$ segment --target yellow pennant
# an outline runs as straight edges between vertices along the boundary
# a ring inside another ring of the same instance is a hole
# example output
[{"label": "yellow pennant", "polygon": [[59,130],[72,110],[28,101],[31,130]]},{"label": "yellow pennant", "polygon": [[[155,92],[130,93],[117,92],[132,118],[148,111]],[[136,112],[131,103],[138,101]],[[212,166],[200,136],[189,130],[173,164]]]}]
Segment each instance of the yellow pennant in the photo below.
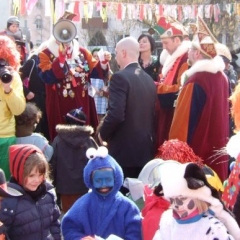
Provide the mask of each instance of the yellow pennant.
[{"label": "yellow pennant", "polygon": [[13,10],[13,15],[16,16],[19,14],[20,8],[20,0],[13,0],[12,8]]},{"label": "yellow pennant", "polygon": [[103,22],[107,22],[107,7],[106,3],[102,3],[101,13],[101,17],[103,21]]},{"label": "yellow pennant", "polygon": [[56,22],[56,17],[54,5],[54,0],[50,0],[51,15],[52,21],[54,25]]}]

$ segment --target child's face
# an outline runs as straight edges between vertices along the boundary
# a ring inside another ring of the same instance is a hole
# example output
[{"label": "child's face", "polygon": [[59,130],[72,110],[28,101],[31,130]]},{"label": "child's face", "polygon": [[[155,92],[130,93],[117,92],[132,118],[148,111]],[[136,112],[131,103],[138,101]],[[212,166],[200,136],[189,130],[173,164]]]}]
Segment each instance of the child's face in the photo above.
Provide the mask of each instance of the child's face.
[{"label": "child's face", "polygon": [[13,32],[11,33],[16,33],[19,29],[19,24],[16,24],[14,23],[10,25],[8,29],[9,29],[9,31]]},{"label": "child's face", "polygon": [[94,171],[93,176],[93,185],[96,190],[101,194],[105,195],[109,193],[114,185],[114,176],[113,169],[109,168],[104,168],[106,169],[102,169]]},{"label": "child's face", "polygon": [[177,196],[179,197],[171,198],[170,199],[171,205],[173,209],[173,210],[179,217],[180,218],[184,218],[188,217],[191,213],[197,209],[197,207],[193,199],[181,196]]},{"label": "child's face", "polygon": [[23,185],[24,189],[25,189],[29,191],[36,191],[39,185],[43,182],[45,177],[44,178],[44,174],[38,172],[40,171],[35,167],[34,167],[30,173],[29,176],[27,176],[24,180],[24,187]]}]

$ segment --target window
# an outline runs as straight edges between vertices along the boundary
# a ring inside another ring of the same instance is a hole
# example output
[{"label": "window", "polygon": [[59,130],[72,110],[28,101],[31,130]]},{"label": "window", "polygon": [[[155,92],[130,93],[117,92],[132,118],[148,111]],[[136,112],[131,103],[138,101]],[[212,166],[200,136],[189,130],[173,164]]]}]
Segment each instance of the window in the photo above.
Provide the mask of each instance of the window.
[{"label": "window", "polygon": [[42,21],[42,17],[39,15],[38,15],[35,20],[36,28],[38,30],[42,29],[43,27]]}]

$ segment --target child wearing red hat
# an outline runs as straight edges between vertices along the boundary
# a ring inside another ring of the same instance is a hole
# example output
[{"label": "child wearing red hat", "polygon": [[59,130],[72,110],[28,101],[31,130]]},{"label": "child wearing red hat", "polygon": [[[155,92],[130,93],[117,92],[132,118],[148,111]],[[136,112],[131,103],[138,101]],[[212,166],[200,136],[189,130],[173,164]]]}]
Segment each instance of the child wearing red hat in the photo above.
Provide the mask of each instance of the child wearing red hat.
[{"label": "child wearing red hat", "polygon": [[7,228],[7,232],[11,240],[30,240],[51,239],[59,240],[61,239],[59,218],[60,212],[56,202],[56,198],[54,188],[48,181],[48,164],[41,150],[35,146],[30,144],[12,145],[9,149],[9,155],[10,169],[12,176],[10,180],[12,188],[20,192],[22,195],[18,197],[14,198],[7,197],[2,200],[2,207],[0,210],[0,218],[6,227]]}]

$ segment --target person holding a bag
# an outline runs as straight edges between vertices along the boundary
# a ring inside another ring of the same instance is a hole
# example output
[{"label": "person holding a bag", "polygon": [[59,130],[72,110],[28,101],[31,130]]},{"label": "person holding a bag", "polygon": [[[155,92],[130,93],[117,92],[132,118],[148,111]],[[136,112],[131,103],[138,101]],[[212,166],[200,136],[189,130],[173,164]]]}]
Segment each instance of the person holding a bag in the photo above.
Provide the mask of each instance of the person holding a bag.
[{"label": "person holding a bag", "polygon": [[[48,122],[46,112],[46,94],[45,85],[43,81],[41,79],[38,74],[38,64],[39,60],[37,55],[38,49],[32,52],[32,55],[20,69],[20,72],[23,83],[24,91],[25,98],[30,102],[34,102],[39,109],[40,109],[42,113],[42,117],[39,122],[35,130],[35,132],[37,132],[41,133],[49,140]],[[31,48],[33,48],[33,44],[30,44]]]}]

